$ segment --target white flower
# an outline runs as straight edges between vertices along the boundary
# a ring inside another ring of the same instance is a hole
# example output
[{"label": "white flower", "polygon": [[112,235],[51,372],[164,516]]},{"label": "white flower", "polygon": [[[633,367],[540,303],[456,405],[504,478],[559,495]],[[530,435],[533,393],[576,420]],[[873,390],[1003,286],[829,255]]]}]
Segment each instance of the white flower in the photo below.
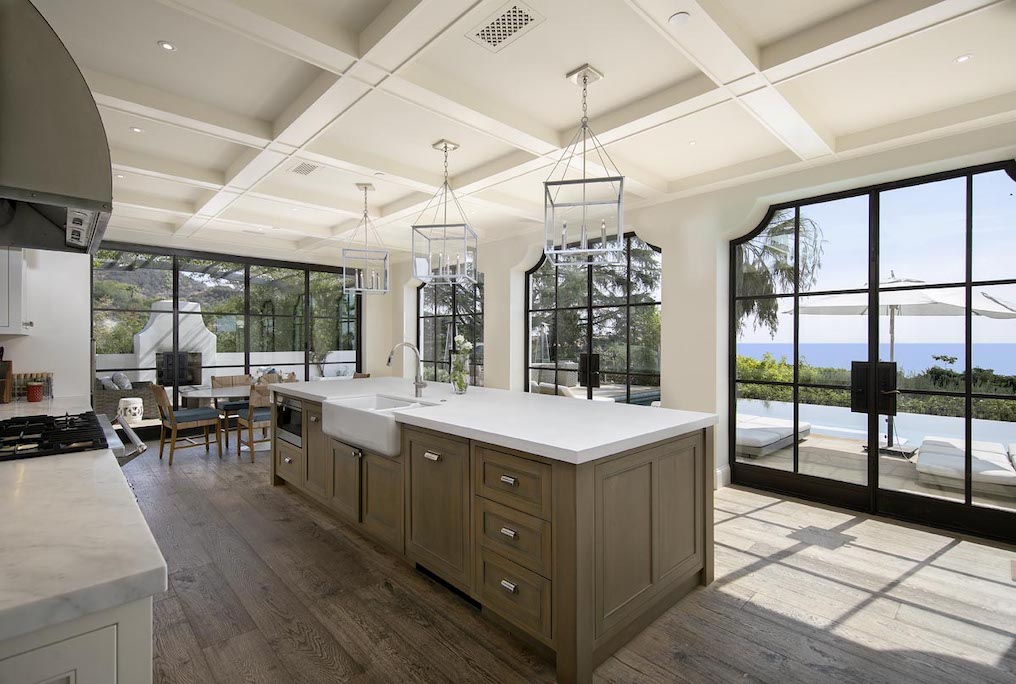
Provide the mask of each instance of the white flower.
[{"label": "white flower", "polygon": [[456,351],[459,353],[468,353],[473,350],[473,346],[471,342],[466,341],[462,341],[456,340]]}]

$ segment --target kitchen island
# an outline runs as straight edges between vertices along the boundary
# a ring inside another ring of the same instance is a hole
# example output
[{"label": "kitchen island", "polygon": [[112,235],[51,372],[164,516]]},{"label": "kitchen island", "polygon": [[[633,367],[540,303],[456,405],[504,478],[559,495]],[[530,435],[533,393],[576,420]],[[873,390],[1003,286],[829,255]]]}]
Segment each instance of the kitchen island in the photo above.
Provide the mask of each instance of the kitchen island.
[{"label": "kitchen island", "polygon": [[[712,433],[716,415],[479,388],[455,396],[446,384],[430,383],[415,406],[412,383],[399,377],[273,384],[273,402],[288,404],[287,425],[273,425],[272,483],[292,486],[480,604],[486,615],[555,656],[559,683],[590,682],[595,667],[689,592],[713,579],[712,520]],[[357,444],[355,424],[339,426],[327,423],[333,405],[349,404],[348,398],[374,395],[403,399],[403,407],[377,409],[390,415],[401,428],[401,448],[382,454]]]},{"label": "kitchen island", "polygon": [[[0,615],[0,682],[72,681],[114,683],[150,682],[152,677],[152,596],[167,589],[167,566],[111,449],[94,450],[0,462]],[[0,405],[0,419],[41,414],[60,416],[92,410],[87,398]]]}]

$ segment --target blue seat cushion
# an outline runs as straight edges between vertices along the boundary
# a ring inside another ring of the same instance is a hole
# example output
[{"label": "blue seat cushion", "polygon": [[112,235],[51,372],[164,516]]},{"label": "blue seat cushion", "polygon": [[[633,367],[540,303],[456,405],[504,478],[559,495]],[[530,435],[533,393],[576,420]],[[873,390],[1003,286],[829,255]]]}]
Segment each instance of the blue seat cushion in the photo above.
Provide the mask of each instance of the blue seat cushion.
[{"label": "blue seat cushion", "polygon": [[[253,423],[270,421],[271,417],[271,407],[258,407],[254,409],[253,416]],[[245,413],[241,413],[240,417],[247,421],[248,415]]]},{"label": "blue seat cushion", "polygon": [[219,414],[218,410],[211,408],[194,408],[190,409],[175,410],[174,415],[177,423],[185,423],[199,421],[213,420],[218,418]]},{"label": "blue seat cushion", "polygon": [[249,400],[235,400],[224,402],[221,406],[221,408],[226,411],[246,411],[249,406]]}]

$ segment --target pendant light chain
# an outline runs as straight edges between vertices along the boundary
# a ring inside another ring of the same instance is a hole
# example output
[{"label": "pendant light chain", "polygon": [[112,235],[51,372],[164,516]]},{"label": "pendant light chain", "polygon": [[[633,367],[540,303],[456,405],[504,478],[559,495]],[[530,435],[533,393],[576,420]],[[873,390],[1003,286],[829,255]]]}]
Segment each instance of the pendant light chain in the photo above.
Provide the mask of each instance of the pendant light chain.
[{"label": "pendant light chain", "polygon": [[364,232],[364,245],[365,249],[369,248],[368,237],[369,228],[368,227],[368,187],[363,187],[364,201],[364,210],[363,214]]}]

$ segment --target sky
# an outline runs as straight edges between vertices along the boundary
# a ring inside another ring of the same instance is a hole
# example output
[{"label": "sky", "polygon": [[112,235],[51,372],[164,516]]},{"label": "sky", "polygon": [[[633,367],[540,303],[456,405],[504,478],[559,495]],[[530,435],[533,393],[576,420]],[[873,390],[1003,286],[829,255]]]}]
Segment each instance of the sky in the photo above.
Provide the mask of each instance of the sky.
[{"label": "sky", "polygon": [[[890,280],[891,275],[935,284],[965,281],[965,178],[958,178],[880,193],[880,281]],[[1016,184],[1003,170],[974,175],[973,196],[974,224],[973,275],[975,280],[1016,279]],[[867,195],[802,207],[802,217],[811,218],[821,228],[824,246],[821,269],[811,291],[867,287]],[[801,315],[801,343],[862,343],[867,341],[866,316]],[[896,319],[896,343],[964,343],[964,317],[903,317]],[[1016,343],[1016,319],[1000,320],[974,317],[974,343]],[[792,300],[787,300],[780,316],[780,329],[774,339],[768,329],[753,329],[749,321],[740,341],[746,343],[792,342]],[[1016,303],[1016,285],[982,287],[984,293]],[[888,316],[882,316],[880,338],[888,341]]]}]

